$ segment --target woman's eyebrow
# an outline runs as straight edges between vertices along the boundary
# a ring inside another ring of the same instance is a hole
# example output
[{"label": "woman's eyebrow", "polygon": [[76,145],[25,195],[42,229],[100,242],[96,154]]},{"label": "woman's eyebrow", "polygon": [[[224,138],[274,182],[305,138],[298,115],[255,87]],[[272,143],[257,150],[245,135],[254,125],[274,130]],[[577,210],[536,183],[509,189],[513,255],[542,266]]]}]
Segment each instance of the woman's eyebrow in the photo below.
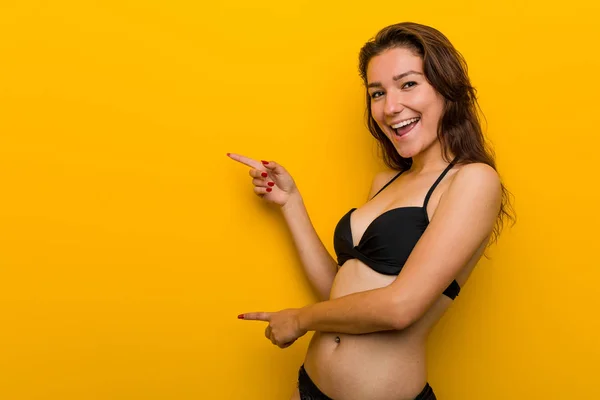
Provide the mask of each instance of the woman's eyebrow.
[{"label": "woman's eyebrow", "polygon": [[[393,78],[394,82],[395,81],[399,80],[409,75],[414,74],[423,75],[422,73],[415,71],[411,70],[395,76]],[[382,87],[382,84],[379,82],[372,82],[367,85],[368,88],[377,87]]]}]

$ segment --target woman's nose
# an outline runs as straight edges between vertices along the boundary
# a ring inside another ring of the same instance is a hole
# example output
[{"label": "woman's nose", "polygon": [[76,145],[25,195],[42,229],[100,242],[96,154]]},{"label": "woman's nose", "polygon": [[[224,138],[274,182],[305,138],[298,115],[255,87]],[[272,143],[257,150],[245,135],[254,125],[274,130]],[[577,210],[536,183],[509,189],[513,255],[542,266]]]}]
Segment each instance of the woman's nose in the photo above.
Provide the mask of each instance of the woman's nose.
[{"label": "woman's nose", "polygon": [[385,102],[384,111],[387,116],[392,116],[401,112],[403,108],[402,103],[401,105],[400,97],[392,92],[386,94]]}]

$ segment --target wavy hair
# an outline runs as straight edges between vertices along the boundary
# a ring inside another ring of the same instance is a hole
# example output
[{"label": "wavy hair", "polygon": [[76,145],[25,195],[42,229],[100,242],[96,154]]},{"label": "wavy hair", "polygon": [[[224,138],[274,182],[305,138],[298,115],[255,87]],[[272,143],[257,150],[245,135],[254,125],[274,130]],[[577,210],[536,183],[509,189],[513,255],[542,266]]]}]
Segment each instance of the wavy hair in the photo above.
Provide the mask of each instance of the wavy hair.
[{"label": "wavy hair", "polygon": [[[449,162],[448,151],[454,154],[457,163],[465,164],[478,162],[487,164],[497,171],[493,149],[486,143],[477,110],[480,110],[476,95],[476,90],[471,84],[465,59],[454,47],[444,34],[431,27],[411,22],[404,22],[385,27],[362,47],[359,54],[359,73],[367,88],[367,68],[371,59],[387,50],[394,48],[406,48],[422,59],[424,75],[428,81],[444,99],[444,108],[439,122],[437,136],[441,144],[444,159]],[[412,164],[412,159],[401,157],[391,142],[374,120],[371,110],[371,98],[367,90],[366,95],[366,121],[368,129],[377,141],[385,164],[394,170],[408,170]],[[495,242],[502,231],[505,220],[516,221],[511,201],[511,194],[502,182],[502,198],[501,207],[493,230],[490,242]]]}]

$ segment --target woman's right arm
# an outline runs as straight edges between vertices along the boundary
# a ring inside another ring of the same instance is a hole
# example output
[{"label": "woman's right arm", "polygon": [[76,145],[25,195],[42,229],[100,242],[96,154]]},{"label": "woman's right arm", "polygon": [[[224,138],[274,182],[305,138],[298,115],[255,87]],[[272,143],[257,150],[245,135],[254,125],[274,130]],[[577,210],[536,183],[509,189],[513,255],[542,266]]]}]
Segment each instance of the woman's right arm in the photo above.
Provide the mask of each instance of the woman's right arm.
[{"label": "woman's right arm", "polygon": [[337,271],[337,264],[327,250],[318,236],[311,221],[301,195],[291,175],[281,166],[275,162],[261,162],[236,154],[228,154],[229,157],[250,167],[249,175],[253,178],[254,192],[266,201],[280,206],[282,213],[290,231],[306,275],[311,285],[321,300],[327,300]]},{"label": "woman's right arm", "polygon": [[286,203],[281,209],[292,236],[306,275],[321,300],[327,300],[337,271],[337,263],[328,252],[317,234],[311,221],[300,193],[296,191],[296,194],[292,195]]}]

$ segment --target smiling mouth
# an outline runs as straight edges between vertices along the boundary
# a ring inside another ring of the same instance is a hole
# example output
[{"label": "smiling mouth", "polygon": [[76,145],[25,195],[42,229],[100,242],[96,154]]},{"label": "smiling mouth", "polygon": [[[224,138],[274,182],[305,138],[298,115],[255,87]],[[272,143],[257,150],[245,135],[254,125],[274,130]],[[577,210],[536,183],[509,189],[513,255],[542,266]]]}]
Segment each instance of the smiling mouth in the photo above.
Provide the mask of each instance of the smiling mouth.
[{"label": "smiling mouth", "polygon": [[417,118],[412,118],[408,120],[403,121],[397,124],[391,125],[390,127],[398,138],[402,137],[411,131],[417,124],[420,120],[421,118],[419,117],[415,117]]}]

